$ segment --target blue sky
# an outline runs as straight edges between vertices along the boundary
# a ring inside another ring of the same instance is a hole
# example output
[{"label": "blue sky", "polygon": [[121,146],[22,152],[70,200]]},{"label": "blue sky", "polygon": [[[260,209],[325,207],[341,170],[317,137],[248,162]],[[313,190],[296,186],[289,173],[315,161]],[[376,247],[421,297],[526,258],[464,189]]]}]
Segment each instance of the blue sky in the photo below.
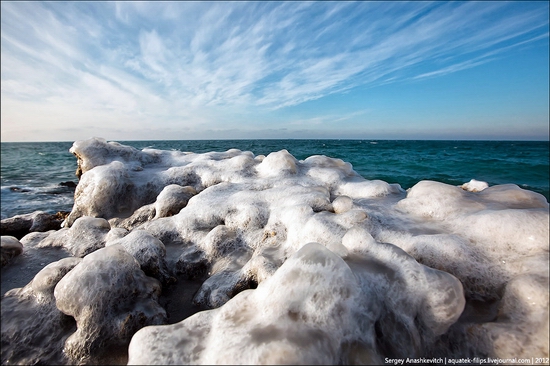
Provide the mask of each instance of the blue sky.
[{"label": "blue sky", "polygon": [[1,2],[1,141],[69,141],[98,136],[113,140],[270,138],[443,139],[494,139],[549,140],[549,1],[532,2],[232,2]]}]

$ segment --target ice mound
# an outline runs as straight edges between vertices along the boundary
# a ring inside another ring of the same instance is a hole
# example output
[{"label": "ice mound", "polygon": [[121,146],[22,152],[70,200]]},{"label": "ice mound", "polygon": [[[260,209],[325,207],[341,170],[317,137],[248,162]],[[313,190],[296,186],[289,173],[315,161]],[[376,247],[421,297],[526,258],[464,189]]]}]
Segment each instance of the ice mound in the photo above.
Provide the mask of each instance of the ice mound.
[{"label": "ice mound", "polygon": [[105,219],[90,217],[79,217],[74,223],[72,227],[68,228],[64,228],[56,232],[51,233],[48,237],[41,241],[38,245],[42,247],[63,247],[70,251],[72,255],[81,258],[90,253],[105,246],[106,238],[111,228],[109,223]]},{"label": "ice mound", "polygon": [[164,244],[159,240],[146,231],[140,230],[135,230],[122,238],[113,240],[108,242],[107,246],[120,244],[124,249],[136,259],[144,273],[151,277],[155,278],[162,282],[167,283],[175,280],[169,273],[165,259],[166,251]]},{"label": "ice mound", "polygon": [[155,218],[171,216],[178,213],[182,208],[186,206],[190,198],[197,193],[194,188],[189,186],[183,187],[176,184],[172,184],[165,187],[159,194],[155,203]]},{"label": "ice mound", "polygon": [[1,236],[1,250],[1,265],[2,267],[9,263],[11,259],[19,255],[23,252],[23,246],[17,238],[10,236]]},{"label": "ice mound", "polygon": [[[337,364],[382,363],[377,348],[376,323],[385,322],[383,332],[388,334],[384,346],[395,355],[410,347],[410,334],[417,337],[411,341],[418,347],[409,356],[420,354],[420,332],[427,331],[440,335],[460,316],[465,303],[460,282],[448,274],[430,269],[419,264],[411,257],[390,245],[378,244],[386,254],[374,259],[368,256],[357,256],[348,264],[339,256],[318,243],[309,243],[298,250],[269,278],[260,284],[257,289],[241,292],[222,307],[198,314],[175,325],[143,328],[133,337],[129,350],[129,364],[238,364]],[[391,291],[394,298],[389,303],[383,295],[384,291]],[[407,301],[411,295],[415,298],[416,306]],[[419,324],[414,324],[417,317],[421,319]],[[400,327],[408,330],[400,334]],[[391,262],[400,258],[400,264]],[[170,352],[177,348],[179,352]]]},{"label": "ice mound", "polygon": [[2,317],[1,336],[2,342],[1,353],[2,363],[6,365],[7,361],[14,364],[62,364],[67,362],[62,352],[63,346],[66,340],[76,329],[76,325],[74,319],[58,310],[55,303],[54,290],[58,282],[82,260],[79,258],[67,258],[51,263],[42,269],[29,284],[22,288],[8,291],[2,299],[1,310]]},{"label": "ice mound", "polygon": [[[383,363],[386,357],[548,357],[549,205],[543,196],[511,184],[493,186],[474,180],[459,186],[423,180],[406,191],[396,184],[362,178],[347,161],[316,155],[300,161],[285,150],[257,156],[251,152],[232,149],[225,152],[196,153],[134,148],[96,138],[77,142],[71,148],[79,163],[74,207],[61,230],[29,234],[22,238],[23,254],[3,268],[26,265],[27,257],[58,246],[69,252],[75,262],[58,272],[48,291],[22,299],[12,289],[2,300],[2,319],[16,319],[40,311],[50,320],[38,334],[52,334],[51,345],[41,350],[22,347],[34,361],[59,363],[158,363],[162,364],[265,363]],[[2,332],[2,341],[12,345],[2,355],[2,363],[27,362],[12,350],[30,333],[33,326],[11,320],[10,334]],[[38,307],[36,298],[50,299]]]},{"label": "ice mound", "polygon": [[265,177],[270,177],[283,175],[288,174],[297,174],[297,165],[298,161],[286,150],[282,150],[278,152],[273,152],[268,155],[256,168],[260,176]]},{"label": "ice mound", "polygon": [[131,162],[132,168],[136,170],[140,169],[142,163],[149,163],[156,160],[156,154],[147,154],[129,146],[125,146],[115,142],[108,142],[101,138],[96,137],[88,140],[81,140],[75,142],[69,151],[76,156],[78,165],[76,175],[80,178],[82,174],[97,166],[106,165],[116,160],[122,159],[125,162]]},{"label": "ice mound", "polygon": [[78,328],[65,342],[64,353],[74,362],[92,361],[103,353],[108,352],[110,347],[123,346],[127,344],[134,333],[143,326],[154,324],[161,324],[165,322],[165,311],[157,302],[161,287],[158,281],[145,275],[138,263],[121,245],[113,245],[98,250],[84,257],[81,262],[59,281],[55,288],[54,294],[57,308],[63,313],[74,317]]},{"label": "ice mound", "polygon": [[461,187],[462,189],[473,192],[479,192],[487,188],[488,188],[488,184],[485,182],[473,179],[468,182],[463,184]]}]

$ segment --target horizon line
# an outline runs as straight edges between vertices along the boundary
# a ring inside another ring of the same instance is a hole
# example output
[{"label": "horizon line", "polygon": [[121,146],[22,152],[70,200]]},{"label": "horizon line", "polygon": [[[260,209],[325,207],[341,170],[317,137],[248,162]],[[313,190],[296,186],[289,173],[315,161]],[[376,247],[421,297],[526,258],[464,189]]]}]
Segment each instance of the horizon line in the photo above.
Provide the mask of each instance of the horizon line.
[{"label": "horizon line", "polygon": [[108,139],[98,136],[95,136],[84,139],[80,139],[55,141],[0,141],[0,143],[67,143],[86,140],[96,137],[101,138],[109,142],[137,142],[160,141],[253,141],[257,140],[266,141],[297,140],[320,141],[403,141],[460,141],[483,142],[550,142],[550,137],[546,139],[512,139],[462,138],[453,139],[443,138],[429,138],[423,139],[413,138],[409,139],[403,138],[330,138],[235,138],[199,139],[116,139]]}]

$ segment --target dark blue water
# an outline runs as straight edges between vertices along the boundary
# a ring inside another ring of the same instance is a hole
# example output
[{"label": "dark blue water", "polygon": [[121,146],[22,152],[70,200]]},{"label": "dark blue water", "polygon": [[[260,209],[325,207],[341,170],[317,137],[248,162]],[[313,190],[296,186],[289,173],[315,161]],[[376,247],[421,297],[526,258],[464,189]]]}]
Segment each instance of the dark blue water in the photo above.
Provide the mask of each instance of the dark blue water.
[{"label": "dark blue water", "polygon": [[[118,141],[140,149],[147,147],[165,150],[176,150],[197,152],[224,151],[235,148],[258,155],[286,149],[298,159],[302,160],[312,155],[324,155],[342,159],[351,163],[357,172],[367,179],[379,179],[391,183],[398,183],[406,190],[421,180],[434,180],[454,185],[460,185],[473,179],[485,181],[491,185],[511,183],[542,194],[549,200],[549,142],[501,141],[453,141],[329,140],[194,140],[190,141]],[[41,210],[48,212],[69,211],[72,207],[73,190],[58,184],[68,181],[75,181],[76,158],[68,152],[73,142],[25,143],[2,143],[1,144],[1,218]]]}]

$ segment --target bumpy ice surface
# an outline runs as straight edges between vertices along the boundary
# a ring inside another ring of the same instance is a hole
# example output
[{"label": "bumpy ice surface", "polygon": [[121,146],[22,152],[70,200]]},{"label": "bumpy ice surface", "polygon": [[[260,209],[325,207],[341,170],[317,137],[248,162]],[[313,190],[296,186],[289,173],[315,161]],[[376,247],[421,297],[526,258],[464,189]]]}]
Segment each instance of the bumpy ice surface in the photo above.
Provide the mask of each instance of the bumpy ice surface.
[{"label": "bumpy ice surface", "polygon": [[[238,150],[200,154],[150,149],[141,150],[96,138],[75,142],[71,150],[78,158],[80,180],[76,189],[74,207],[61,230],[25,236],[20,242],[38,252],[42,248],[62,248],[70,256],[47,266],[24,288],[8,291],[2,300],[2,362],[122,363],[139,364],[246,364],[383,363],[386,357],[548,357],[549,205],[543,196],[512,184],[489,187],[486,183],[473,180],[459,187],[424,180],[405,192],[399,185],[361,178],[346,161],[316,155],[300,161],[284,150],[264,156]],[[29,314],[40,314],[44,321],[17,321]],[[174,309],[194,309],[194,315],[178,317]]]}]

